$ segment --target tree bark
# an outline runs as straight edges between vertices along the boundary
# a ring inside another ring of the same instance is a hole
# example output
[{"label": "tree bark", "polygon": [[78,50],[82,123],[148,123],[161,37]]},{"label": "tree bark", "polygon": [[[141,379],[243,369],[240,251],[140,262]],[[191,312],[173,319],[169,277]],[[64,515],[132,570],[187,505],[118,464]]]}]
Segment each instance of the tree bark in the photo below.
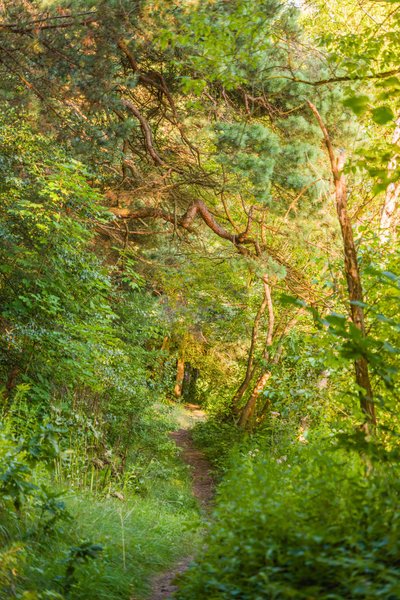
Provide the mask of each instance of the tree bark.
[{"label": "tree bark", "polygon": [[263,390],[267,382],[271,375],[271,371],[265,371],[259,377],[251,395],[248,401],[242,411],[239,422],[240,427],[244,428],[254,413],[258,398]]},{"label": "tree bark", "polygon": [[[239,425],[241,428],[245,428],[248,422],[253,415],[254,414],[257,401],[267,382],[271,375],[270,369],[264,369],[258,378],[255,386],[246,404],[241,412],[239,420]],[[268,363],[270,359],[270,348],[273,342],[274,328],[275,319],[270,285],[268,281],[268,276],[264,274],[263,281],[266,305],[268,308],[268,328],[266,341],[263,356],[263,360]]]},{"label": "tree bark", "polygon": [[[343,157],[336,157],[328,131],[317,109],[312,103],[307,102],[317,120],[323,134],[326,146],[328,151],[335,188],[336,209],[341,230],[344,253],[344,264],[348,290],[348,295],[352,322],[365,338],[366,334],[364,318],[364,310],[361,304],[363,300],[363,291],[351,221],[347,209],[347,196],[346,181],[342,170],[344,165]],[[362,356],[354,360],[356,383],[364,391],[360,391],[360,406],[366,418],[367,424],[376,425],[376,418],[372,387],[370,379],[368,361]]]},{"label": "tree bark", "polygon": [[184,377],[185,367],[185,363],[183,358],[179,357],[178,357],[177,361],[176,382],[174,390],[174,393],[177,398],[180,398],[182,394],[182,389]]},{"label": "tree bark", "polygon": [[[395,227],[396,223],[396,216],[400,194],[400,180],[389,184],[386,191],[384,204],[382,210],[380,224],[380,240],[382,244],[388,242]],[[390,178],[397,169],[399,156],[396,154],[390,161],[388,165],[388,175]],[[396,122],[396,127],[393,135],[392,142],[393,145],[398,144],[400,140],[400,116]]]},{"label": "tree bark", "polygon": [[267,296],[265,292],[265,286],[263,299],[255,317],[252,330],[251,341],[247,362],[246,372],[243,380],[235,394],[232,400],[232,405],[236,407],[244,395],[255,373],[254,362],[254,355],[255,347],[258,337],[260,322],[267,306]]},{"label": "tree bark", "polygon": [[5,386],[5,388],[3,396],[4,410],[8,410],[10,404],[11,396],[13,391],[16,386],[17,379],[20,372],[20,367],[14,366],[9,373]]}]

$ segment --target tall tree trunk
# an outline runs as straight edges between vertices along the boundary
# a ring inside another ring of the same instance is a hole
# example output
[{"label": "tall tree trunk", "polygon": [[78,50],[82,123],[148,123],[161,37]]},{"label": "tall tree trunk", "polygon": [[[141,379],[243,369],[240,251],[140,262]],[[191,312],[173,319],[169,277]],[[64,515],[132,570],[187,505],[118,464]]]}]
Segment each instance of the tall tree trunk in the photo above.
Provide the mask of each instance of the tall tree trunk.
[{"label": "tall tree trunk", "polygon": [[179,357],[178,357],[177,361],[176,382],[174,390],[174,393],[177,398],[180,398],[182,394],[182,389],[184,377],[185,367],[185,363],[183,358]]},{"label": "tall tree trunk", "polygon": [[[358,328],[362,335],[366,336],[363,308],[361,304],[363,300],[363,292],[352,226],[347,208],[347,196],[346,181],[342,171],[344,164],[343,156],[336,157],[327,129],[317,109],[312,103],[307,103],[314,114],[322,131],[329,155],[335,187],[335,197],[337,213],[342,235],[344,254],[344,262],[352,322]],[[361,389],[360,396],[360,405],[368,423],[376,426],[376,419],[372,388],[369,373],[368,359],[362,356],[354,361],[356,382]]]},{"label": "tall tree trunk", "polygon": [[[386,191],[384,204],[382,210],[380,224],[380,239],[381,243],[386,243],[390,238],[396,224],[396,216],[400,194],[400,180],[389,184]],[[392,177],[397,168],[399,156],[396,154],[391,160],[388,165],[388,176]],[[393,135],[392,142],[393,145],[398,144],[400,140],[400,116],[396,122],[396,127]]]},{"label": "tall tree trunk", "polygon": [[[257,401],[267,382],[271,375],[270,371],[267,369],[262,372],[257,379],[256,384],[246,404],[241,412],[239,420],[239,426],[243,428],[245,427],[254,413]],[[270,348],[273,342],[274,326],[275,321],[271,291],[271,290],[268,280],[268,276],[264,274],[263,281],[265,298],[268,309],[268,326],[267,337],[264,349],[263,358],[267,363],[270,359]]]},{"label": "tall tree trunk", "polygon": [[264,292],[263,299],[255,317],[252,330],[251,342],[248,355],[245,377],[239,387],[232,399],[232,404],[236,409],[238,404],[246,392],[255,372],[254,361],[254,353],[259,331],[259,327],[261,319],[266,309],[268,301],[264,285]]}]

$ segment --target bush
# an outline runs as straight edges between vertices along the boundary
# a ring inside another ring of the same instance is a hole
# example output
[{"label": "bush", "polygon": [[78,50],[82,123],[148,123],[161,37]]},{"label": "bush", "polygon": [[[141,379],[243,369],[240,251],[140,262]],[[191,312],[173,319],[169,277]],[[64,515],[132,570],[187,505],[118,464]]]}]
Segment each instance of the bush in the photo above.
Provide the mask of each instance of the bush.
[{"label": "bush", "polygon": [[230,423],[222,423],[216,420],[210,419],[206,421],[198,423],[193,429],[192,433],[195,444],[202,449],[204,453],[216,469],[221,471],[225,469],[226,462],[228,459],[233,446],[243,438],[243,432],[234,425]]},{"label": "bush", "polygon": [[195,564],[182,578],[178,600],[212,599],[238,599],[245,600],[296,598],[326,600],[357,598],[394,600],[400,596],[400,528],[399,503],[400,483],[397,470],[393,468],[390,472],[374,471],[367,478],[363,460],[355,453],[343,450],[337,445],[316,439],[308,445],[297,442],[281,445],[279,453],[252,450],[235,456],[235,468],[230,471],[220,488],[214,522],[209,531],[205,548]]}]

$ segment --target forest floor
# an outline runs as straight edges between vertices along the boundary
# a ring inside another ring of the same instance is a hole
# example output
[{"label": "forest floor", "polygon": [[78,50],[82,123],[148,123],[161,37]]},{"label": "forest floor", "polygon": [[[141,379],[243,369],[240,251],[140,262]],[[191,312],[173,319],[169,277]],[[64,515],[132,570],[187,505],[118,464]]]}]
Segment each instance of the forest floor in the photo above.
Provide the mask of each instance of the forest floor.
[{"label": "forest floor", "polygon": [[[181,420],[182,428],[172,432],[170,435],[179,449],[183,461],[189,466],[192,476],[192,491],[200,506],[201,510],[205,513],[209,510],[214,493],[214,482],[212,477],[210,464],[202,452],[195,447],[193,441],[190,429],[197,421],[205,420],[206,415],[197,405],[187,404]],[[176,578],[186,570],[193,559],[193,556],[188,556],[177,563],[170,569],[159,575],[154,578],[152,584],[152,590],[148,600],[165,600],[171,597],[177,588],[174,582]]]}]

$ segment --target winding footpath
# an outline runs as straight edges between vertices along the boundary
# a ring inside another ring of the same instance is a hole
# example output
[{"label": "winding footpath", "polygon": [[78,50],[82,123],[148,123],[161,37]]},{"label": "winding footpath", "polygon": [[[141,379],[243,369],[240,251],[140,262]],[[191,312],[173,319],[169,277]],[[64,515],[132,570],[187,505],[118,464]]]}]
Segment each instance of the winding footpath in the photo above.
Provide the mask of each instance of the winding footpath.
[{"label": "winding footpath", "polygon": [[[192,488],[194,497],[197,499],[201,507],[205,512],[209,509],[214,493],[214,482],[212,477],[210,464],[201,451],[195,448],[192,438],[190,429],[180,429],[169,434],[175,443],[180,450],[181,458],[190,468],[192,475]],[[152,590],[149,600],[168,600],[177,589],[173,582],[177,576],[185,571],[193,559],[190,555],[177,563],[169,570],[159,575],[153,579]],[[194,421],[204,419],[205,414],[194,405],[187,405],[185,408],[189,410]]]}]

